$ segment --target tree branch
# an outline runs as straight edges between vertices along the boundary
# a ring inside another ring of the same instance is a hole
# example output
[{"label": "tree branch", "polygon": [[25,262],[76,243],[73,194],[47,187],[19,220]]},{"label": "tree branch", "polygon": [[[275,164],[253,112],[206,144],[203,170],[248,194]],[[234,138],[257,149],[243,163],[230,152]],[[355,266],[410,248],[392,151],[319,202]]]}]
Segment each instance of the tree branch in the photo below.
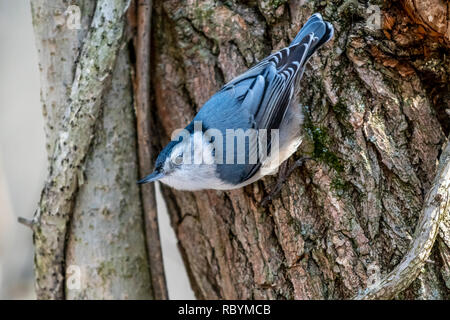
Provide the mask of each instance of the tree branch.
[{"label": "tree branch", "polygon": [[[355,299],[391,299],[410,285],[419,274],[430,254],[439,231],[441,222],[449,220],[450,198],[450,143],[448,138],[441,157],[436,176],[432,186],[425,199],[423,210],[415,231],[414,239],[407,253],[393,271],[378,283],[373,286],[366,289],[362,294],[358,295]],[[443,236],[443,232],[441,227],[441,236]]]},{"label": "tree branch", "polygon": [[64,295],[64,273],[63,266],[67,225],[70,220],[76,191],[83,179],[83,164],[94,134],[94,127],[101,108],[102,94],[115,63],[117,52],[120,46],[125,23],[123,16],[130,2],[126,0],[100,0],[97,4],[90,31],[85,40],[80,56],[70,94],[70,103],[67,108],[63,122],[62,129],[58,137],[49,169],[49,174],[42,192],[38,209],[34,217],[34,243],[36,248],[35,255],[36,291],[39,299],[62,299]]},{"label": "tree branch", "polygon": [[27,219],[23,217],[18,217],[17,219],[18,223],[19,223],[31,229],[32,231],[34,228],[34,220]]},{"label": "tree branch", "polygon": [[[138,0],[137,13],[136,59],[135,100],[137,123],[139,166],[141,176],[152,171],[153,156],[152,152],[151,139],[152,135],[151,130],[150,80],[150,58],[151,24],[152,0]],[[147,245],[154,298],[159,300],[168,298],[159,232],[154,184],[141,185],[141,192],[144,214]]]}]

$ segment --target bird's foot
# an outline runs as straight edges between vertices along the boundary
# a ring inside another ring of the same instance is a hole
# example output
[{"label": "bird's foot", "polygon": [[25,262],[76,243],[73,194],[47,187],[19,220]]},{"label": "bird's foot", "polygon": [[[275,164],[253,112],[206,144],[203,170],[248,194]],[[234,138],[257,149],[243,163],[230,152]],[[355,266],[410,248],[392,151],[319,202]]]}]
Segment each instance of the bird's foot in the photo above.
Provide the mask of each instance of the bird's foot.
[{"label": "bird's foot", "polygon": [[281,166],[280,172],[276,183],[270,192],[261,202],[261,206],[266,206],[268,203],[270,201],[280,192],[283,185],[296,168],[301,167],[307,159],[308,160],[312,160],[312,158],[306,157],[302,157],[294,162],[294,164],[289,168],[287,167],[288,161],[284,162]]}]

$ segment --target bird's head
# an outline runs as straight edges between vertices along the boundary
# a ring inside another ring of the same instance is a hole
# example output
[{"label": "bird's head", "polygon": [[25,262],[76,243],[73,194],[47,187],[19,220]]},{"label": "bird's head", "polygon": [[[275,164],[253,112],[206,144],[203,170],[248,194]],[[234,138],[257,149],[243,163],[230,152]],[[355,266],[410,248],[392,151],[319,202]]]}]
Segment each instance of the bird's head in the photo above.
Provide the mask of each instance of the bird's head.
[{"label": "bird's head", "polygon": [[185,149],[185,144],[180,141],[171,141],[160,153],[156,159],[155,168],[153,172],[138,182],[138,184],[142,184],[151,182],[159,180],[166,178],[170,176],[176,175],[177,170],[180,170],[183,160],[183,156]]},{"label": "bird's head", "polygon": [[177,140],[171,141],[160,153],[157,158],[154,171],[143,179],[137,182],[140,184],[156,181],[160,181],[174,188],[181,190],[196,190],[203,189],[210,183],[214,183],[216,174],[215,169],[216,167],[214,155],[214,148],[209,138],[203,137],[199,139],[194,138],[193,134],[189,133]]}]

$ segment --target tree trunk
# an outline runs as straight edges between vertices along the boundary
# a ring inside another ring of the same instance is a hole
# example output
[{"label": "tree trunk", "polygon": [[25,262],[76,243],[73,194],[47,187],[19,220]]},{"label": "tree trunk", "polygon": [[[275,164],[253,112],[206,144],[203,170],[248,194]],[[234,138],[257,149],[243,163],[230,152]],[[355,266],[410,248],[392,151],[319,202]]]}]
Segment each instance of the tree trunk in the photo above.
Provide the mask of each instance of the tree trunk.
[{"label": "tree trunk", "polygon": [[[285,183],[279,195],[264,208],[260,202],[273,188],[277,176],[266,178],[242,189],[226,192],[214,191],[184,192],[162,187],[171,218],[196,297],[203,299],[335,299],[350,298],[377,284],[399,264],[414,240],[416,225],[420,219],[425,197],[436,175],[438,160],[450,128],[447,111],[450,107],[449,86],[450,63],[449,58],[450,28],[448,24],[449,5],[443,0],[390,2],[342,1],[183,1],[155,1],[153,12],[152,67],[152,87],[158,123],[160,148],[169,141],[172,131],[187,125],[205,101],[225,83],[273,51],[287,46],[309,16],[318,10],[336,29],[334,39],[311,59],[301,83],[302,91],[298,98],[305,111],[304,139],[299,151],[287,162],[289,168],[299,156],[306,155],[314,158],[295,171]],[[393,294],[398,299],[450,299],[449,228],[442,222],[437,246],[427,255],[420,255],[424,267],[407,282],[407,288]]]},{"label": "tree trunk", "polygon": [[56,1],[32,0],[33,19],[40,62],[43,110],[46,123],[47,147],[49,158],[49,176],[43,191],[37,213],[31,224],[34,231],[36,282],[37,296],[41,299],[149,299],[153,297],[145,239],[141,200],[137,185],[138,173],[136,127],[133,104],[132,69],[125,34],[125,15],[129,2],[124,0],[106,1]]}]

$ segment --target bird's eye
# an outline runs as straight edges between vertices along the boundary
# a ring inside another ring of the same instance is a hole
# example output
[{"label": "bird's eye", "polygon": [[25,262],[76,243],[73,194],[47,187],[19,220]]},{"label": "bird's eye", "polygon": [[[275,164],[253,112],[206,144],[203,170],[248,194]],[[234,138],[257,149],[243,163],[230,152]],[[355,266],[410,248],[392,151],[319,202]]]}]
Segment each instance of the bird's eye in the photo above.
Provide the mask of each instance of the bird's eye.
[{"label": "bird's eye", "polygon": [[178,165],[182,164],[183,160],[183,154],[178,154],[178,155],[172,158],[172,162],[176,165]]}]

